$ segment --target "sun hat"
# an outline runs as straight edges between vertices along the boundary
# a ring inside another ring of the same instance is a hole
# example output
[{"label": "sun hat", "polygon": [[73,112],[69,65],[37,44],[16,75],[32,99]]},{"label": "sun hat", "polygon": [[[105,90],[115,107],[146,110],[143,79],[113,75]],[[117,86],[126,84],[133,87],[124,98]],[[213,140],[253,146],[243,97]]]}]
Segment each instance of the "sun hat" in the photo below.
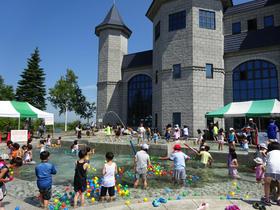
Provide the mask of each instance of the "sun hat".
[{"label": "sun hat", "polygon": [[278,142],[278,140],[276,139],[270,139],[267,141],[272,142]]},{"label": "sun hat", "polygon": [[259,157],[258,157],[254,159],[254,162],[258,164],[263,164],[263,160]]},{"label": "sun hat", "polygon": [[231,128],[228,130],[233,131],[234,131],[234,128]]},{"label": "sun hat", "polygon": [[149,145],[145,144],[144,144],[140,147],[144,150],[148,150],[149,149]]},{"label": "sun hat", "polygon": [[268,149],[265,143],[262,143],[258,146],[260,146],[260,148]]},{"label": "sun hat", "polygon": [[249,118],[249,121],[253,121],[253,118]]},{"label": "sun hat", "polygon": [[181,145],[179,144],[175,144],[173,148],[175,150],[181,150]]}]

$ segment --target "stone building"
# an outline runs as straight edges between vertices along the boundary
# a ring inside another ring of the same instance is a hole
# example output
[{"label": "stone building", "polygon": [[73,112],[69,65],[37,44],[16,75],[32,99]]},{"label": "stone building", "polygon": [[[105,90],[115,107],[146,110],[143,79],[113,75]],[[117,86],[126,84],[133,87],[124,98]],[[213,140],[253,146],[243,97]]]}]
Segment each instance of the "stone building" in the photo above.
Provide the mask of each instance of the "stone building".
[{"label": "stone building", "polygon": [[154,0],[146,13],[147,18],[153,23],[153,49],[146,51],[128,54],[128,40],[132,32],[122,19],[114,4],[102,23],[96,27],[95,32],[99,39],[98,78],[97,89],[97,122],[104,123],[111,120],[109,116],[120,117],[123,122],[129,126],[136,127],[141,121],[162,131],[167,124],[189,125],[191,134],[195,134],[197,129],[202,129],[206,127],[205,113],[216,109],[232,101],[258,100],[272,98],[279,98],[279,94],[280,46],[280,0],[257,0],[234,6],[231,0]]}]

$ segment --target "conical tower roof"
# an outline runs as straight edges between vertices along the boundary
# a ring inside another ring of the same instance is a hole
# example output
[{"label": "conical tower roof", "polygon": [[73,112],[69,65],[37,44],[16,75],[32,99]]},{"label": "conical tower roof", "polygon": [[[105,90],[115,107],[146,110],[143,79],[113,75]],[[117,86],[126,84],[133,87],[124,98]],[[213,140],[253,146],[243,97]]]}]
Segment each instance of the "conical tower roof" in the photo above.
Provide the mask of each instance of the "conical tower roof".
[{"label": "conical tower roof", "polygon": [[132,32],[124,23],[117,8],[114,3],[107,15],[106,16],[102,23],[101,22],[98,26],[97,25],[95,29],[95,33],[98,37],[100,32],[100,31],[106,29],[110,28],[119,29],[123,31],[128,37],[130,36]]}]

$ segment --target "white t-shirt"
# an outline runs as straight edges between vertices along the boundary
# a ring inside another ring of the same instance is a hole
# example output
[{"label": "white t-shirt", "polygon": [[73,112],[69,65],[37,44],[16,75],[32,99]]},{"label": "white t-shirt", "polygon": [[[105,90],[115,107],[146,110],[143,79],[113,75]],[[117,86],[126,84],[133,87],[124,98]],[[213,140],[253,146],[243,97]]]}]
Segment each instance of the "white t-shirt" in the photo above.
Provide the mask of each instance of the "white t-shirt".
[{"label": "white t-shirt", "polygon": [[189,135],[188,128],[184,128],[183,131],[184,135],[187,136]]},{"label": "white t-shirt", "polygon": [[270,152],[267,155],[266,169],[266,173],[269,173],[280,174],[280,150],[274,150]]},{"label": "white t-shirt", "polygon": [[146,151],[141,150],[137,152],[135,156],[136,162],[136,170],[141,169],[143,169],[147,168],[148,164],[148,163],[150,160],[150,158]]},{"label": "white t-shirt", "polygon": [[141,138],[143,138],[144,137],[145,129],[144,127],[138,127],[138,130],[137,130]]},{"label": "white t-shirt", "polygon": [[104,179],[103,177],[103,182],[102,186],[107,187],[111,187],[115,186],[115,177],[116,165],[114,162],[110,165],[106,163],[104,166],[105,170]]}]

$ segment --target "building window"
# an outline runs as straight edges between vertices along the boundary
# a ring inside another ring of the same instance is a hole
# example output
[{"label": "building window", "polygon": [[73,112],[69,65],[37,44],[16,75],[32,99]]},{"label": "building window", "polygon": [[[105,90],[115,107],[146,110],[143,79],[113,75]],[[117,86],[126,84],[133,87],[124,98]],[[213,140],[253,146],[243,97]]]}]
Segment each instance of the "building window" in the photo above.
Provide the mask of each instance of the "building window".
[{"label": "building window", "polygon": [[154,34],[155,38],[155,42],[160,36],[160,20],[155,27],[155,31],[154,29],[155,33],[155,36]]},{"label": "building window", "polygon": [[237,23],[233,23],[232,26],[232,34],[240,34],[241,32],[241,22],[235,22]]},{"label": "building window", "polygon": [[252,19],[247,21],[248,25],[248,31],[256,31],[257,29],[257,19],[255,18],[256,19]]},{"label": "building window", "polygon": [[205,67],[206,73],[206,78],[213,78],[213,64],[206,64],[206,69]]},{"label": "building window", "polygon": [[279,99],[278,87],[277,70],[275,65],[267,61],[261,60],[251,60],[241,64],[233,70],[233,101],[247,101],[252,100],[273,99]]},{"label": "building window", "polygon": [[156,129],[158,126],[158,116],[156,112],[155,114],[155,124],[154,125]]},{"label": "building window", "polygon": [[127,111],[127,120],[128,126],[138,126],[140,122],[144,122],[148,126],[152,126],[151,122],[152,118],[152,80],[149,76],[141,74],[135,76],[129,80],[128,85]]},{"label": "building window", "polygon": [[215,30],[216,25],[215,20],[215,12],[203,10],[199,10],[199,27],[202,28],[210,29]]},{"label": "building window", "polygon": [[156,70],[155,77],[155,84],[159,83],[158,82],[158,70]]},{"label": "building window", "polygon": [[173,113],[173,126],[178,125],[179,125],[180,128],[181,126],[181,113],[179,112],[175,112],[177,113]]},{"label": "building window", "polygon": [[169,31],[173,31],[181,29],[186,28],[186,11],[183,11],[175,13],[169,15]]},{"label": "building window", "polygon": [[181,64],[177,64],[173,65],[173,79],[176,79],[181,78]]},{"label": "building window", "polygon": [[269,27],[275,26],[274,25],[274,16],[272,15],[270,16],[265,16],[264,19],[264,28]]}]

